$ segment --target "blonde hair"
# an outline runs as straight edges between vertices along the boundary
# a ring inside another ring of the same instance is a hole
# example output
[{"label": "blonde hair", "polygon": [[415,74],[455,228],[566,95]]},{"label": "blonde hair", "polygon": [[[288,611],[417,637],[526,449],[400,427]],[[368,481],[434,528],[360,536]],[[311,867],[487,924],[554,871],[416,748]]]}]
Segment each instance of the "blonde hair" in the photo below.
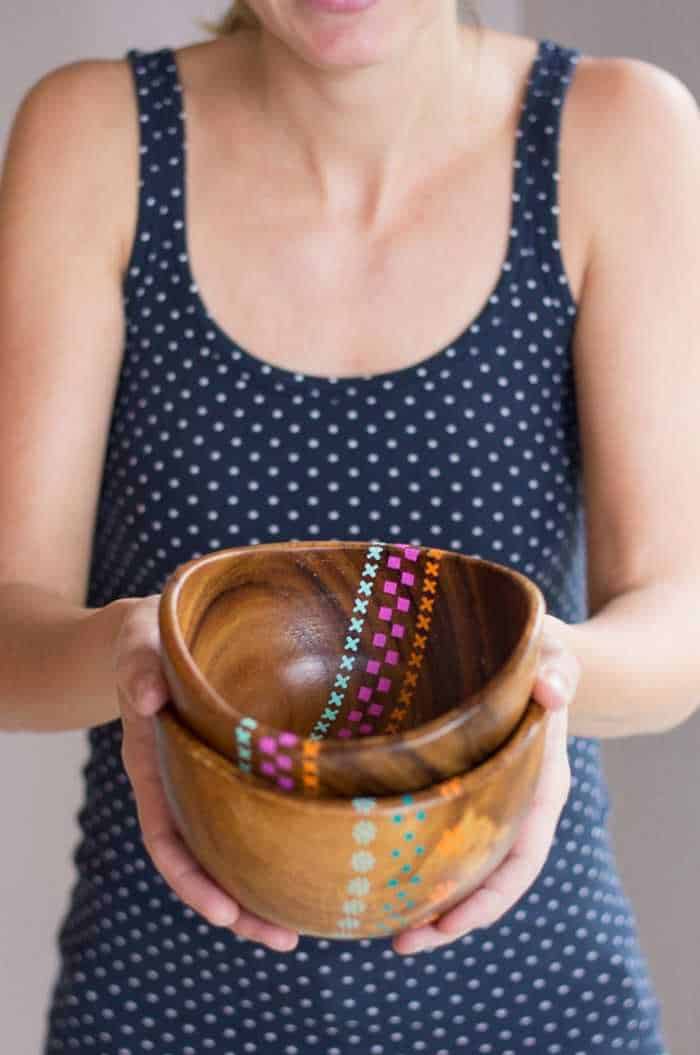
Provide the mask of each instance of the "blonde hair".
[{"label": "blonde hair", "polygon": [[235,0],[224,15],[214,22],[206,20],[198,20],[204,29],[216,36],[225,36],[246,28],[259,28],[260,21],[255,13],[244,0]]},{"label": "blonde hair", "polygon": [[[200,19],[199,24],[206,30],[215,36],[225,36],[233,33],[241,29],[260,28],[260,20],[245,0],[235,0],[224,15],[214,22]],[[479,25],[479,18],[476,5],[460,0],[460,13],[463,17],[465,13]]]}]

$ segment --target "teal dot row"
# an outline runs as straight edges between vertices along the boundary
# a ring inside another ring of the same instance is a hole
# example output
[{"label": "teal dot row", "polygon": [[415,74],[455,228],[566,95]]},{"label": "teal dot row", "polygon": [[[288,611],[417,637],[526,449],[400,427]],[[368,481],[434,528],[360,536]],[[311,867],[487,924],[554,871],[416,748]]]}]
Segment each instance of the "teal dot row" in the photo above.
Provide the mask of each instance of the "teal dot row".
[{"label": "teal dot row", "polygon": [[[422,877],[419,872],[413,870],[414,866],[407,862],[401,865],[399,874],[394,876],[387,881],[387,887],[397,900],[383,903],[383,909],[390,920],[395,920],[414,907],[416,903],[410,896],[414,889],[405,889],[409,884],[414,888],[422,882]],[[412,844],[413,853],[419,857],[425,853],[425,846],[419,842],[414,842],[417,833],[411,828],[401,832],[403,843]],[[402,825],[409,815],[402,811],[393,814],[391,819],[393,824],[397,826]],[[422,821],[426,819],[425,809],[418,809],[412,816],[413,821]],[[394,846],[390,852],[393,858],[400,858],[405,849]],[[377,923],[375,929],[379,931],[390,930],[388,921],[384,920]],[[411,794],[402,795],[402,801],[409,807],[415,800]]]}]

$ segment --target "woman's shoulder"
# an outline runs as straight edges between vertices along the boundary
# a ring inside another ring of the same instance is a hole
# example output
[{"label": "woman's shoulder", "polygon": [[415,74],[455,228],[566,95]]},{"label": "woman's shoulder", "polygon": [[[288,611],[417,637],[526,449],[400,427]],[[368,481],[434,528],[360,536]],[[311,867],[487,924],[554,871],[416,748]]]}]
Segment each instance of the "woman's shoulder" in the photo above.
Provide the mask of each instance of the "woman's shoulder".
[{"label": "woman's shoulder", "polygon": [[[59,128],[64,148],[61,158],[56,158],[56,178],[69,179],[75,195],[99,195],[102,201],[113,194],[116,205],[124,183],[123,172],[124,158],[133,150],[138,157],[138,128],[134,129],[133,120],[128,107],[128,73],[125,62],[108,58],[82,58],[49,69],[26,88],[17,107],[13,122],[15,139],[24,136],[37,140],[44,138],[44,130]],[[118,211],[109,209],[99,231],[94,231],[94,237],[105,237],[105,252],[113,251],[120,238]]]},{"label": "woman's shoulder", "polygon": [[[562,126],[560,187],[567,180],[581,190],[577,200],[592,233],[604,226],[608,218],[620,210],[632,208],[637,186],[641,189],[654,174],[661,180],[664,167],[674,159],[663,156],[671,150],[680,162],[679,152],[672,144],[692,143],[700,130],[698,105],[689,87],[675,74],[650,61],[628,56],[594,56],[581,53],[571,80]],[[663,193],[673,194],[673,186],[669,184]]]},{"label": "woman's shoulder", "polygon": [[[571,123],[580,126],[580,133],[598,137],[602,130],[616,136],[625,131],[630,122],[643,125],[651,107],[651,116],[680,109],[690,114],[697,104],[691,90],[677,75],[657,64],[637,57],[620,55],[593,55],[585,52],[574,41],[550,39],[550,43],[563,54],[576,52],[566,104]],[[490,50],[499,62],[511,71],[514,83],[520,83],[537,52],[541,39],[520,34],[508,33],[484,27],[485,52]]]}]

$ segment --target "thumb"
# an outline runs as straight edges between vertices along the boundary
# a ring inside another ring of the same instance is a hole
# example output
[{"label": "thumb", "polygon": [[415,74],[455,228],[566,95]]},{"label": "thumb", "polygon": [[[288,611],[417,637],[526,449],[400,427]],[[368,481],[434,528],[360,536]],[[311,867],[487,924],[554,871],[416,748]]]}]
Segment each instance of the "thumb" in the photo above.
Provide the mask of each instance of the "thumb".
[{"label": "thumb", "polygon": [[130,701],[133,709],[139,716],[150,717],[162,707],[168,698],[168,689],[162,674],[157,668],[141,672],[134,678],[132,690],[130,694]]}]

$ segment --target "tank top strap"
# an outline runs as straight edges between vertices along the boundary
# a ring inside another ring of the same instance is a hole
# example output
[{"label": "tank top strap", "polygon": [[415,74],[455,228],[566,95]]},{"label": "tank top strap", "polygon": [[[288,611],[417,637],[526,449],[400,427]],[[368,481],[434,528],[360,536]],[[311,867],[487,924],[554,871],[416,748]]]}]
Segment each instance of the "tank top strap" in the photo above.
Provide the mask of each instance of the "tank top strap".
[{"label": "tank top strap", "polygon": [[[132,72],[137,100],[140,136],[139,211],[136,236],[126,277],[139,275],[148,261],[154,259],[157,252],[161,260],[186,255],[185,207],[185,159],[186,143],[182,93],[173,49],[168,46],[150,52],[132,47],[126,54]],[[171,280],[178,281],[181,275],[174,269]]]},{"label": "tank top strap", "polygon": [[568,89],[581,54],[579,49],[544,38],[539,41],[538,51],[532,66],[522,106],[516,154],[515,205],[514,213],[515,225],[519,232],[520,254],[534,271],[536,277],[540,276],[561,300],[563,306],[575,309],[562,258],[559,237],[559,151],[562,111]]}]

